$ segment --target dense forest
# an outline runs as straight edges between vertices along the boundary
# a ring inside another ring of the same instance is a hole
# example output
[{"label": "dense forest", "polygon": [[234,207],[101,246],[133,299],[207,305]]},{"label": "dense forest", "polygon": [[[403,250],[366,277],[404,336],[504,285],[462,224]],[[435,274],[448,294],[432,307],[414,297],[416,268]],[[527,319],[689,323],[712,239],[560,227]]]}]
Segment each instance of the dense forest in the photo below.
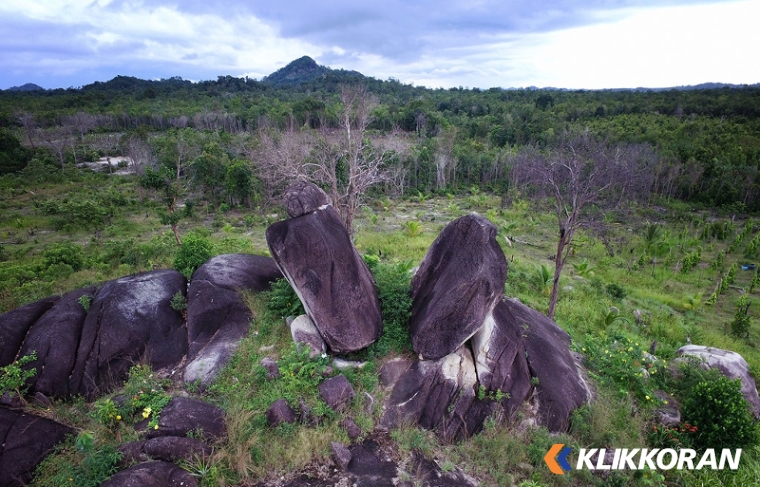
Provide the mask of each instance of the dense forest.
[{"label": "dense forest", "polygon": [[[47,166],[65,169],[66,165],[106,156],[129,155],[140,168],[165,168],[192,188],[203,190],[202,198],[217,204],[258,206],[277,192],[276,178],[264,168],[281,157],[314,160],[342,132],[344,107],[340,90],[348,85],[361,85],[369,103],[362,126],[363,151],[382,152],[383,176],[372,189],[395,195],[457,192],[475,186],[505,194],[509,189],[514,158],[525,149],[551,151],[569,134],[590,133],[613,147],[649,146],[657,161],[648,161],[645,170],[653,175],[648,197],[679,198],[695,205],[754,211],[760,209],[760,87],[681,90],[627,90],[581,91],[525,89],[430,89],[408,85],[393,79],[382,81],[352,71],[326,69],[305,56],[262,80],[221,76],[217,80],[192,82],[178,78],[149,81],[123,76],[73,89],[0,92],[0,173],[36,172]],[[335,177],[346,179],[345,160],[338,150]]]}]

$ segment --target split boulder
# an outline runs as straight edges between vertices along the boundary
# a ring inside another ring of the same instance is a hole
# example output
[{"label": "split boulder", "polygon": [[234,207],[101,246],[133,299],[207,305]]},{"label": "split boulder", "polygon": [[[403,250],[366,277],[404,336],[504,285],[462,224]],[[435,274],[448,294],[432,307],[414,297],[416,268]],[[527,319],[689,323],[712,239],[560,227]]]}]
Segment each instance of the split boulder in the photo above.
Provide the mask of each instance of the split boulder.
[{"label": "split boulder", "polygon": [[504,299],[497,307],[494,314],[495,320],[500,323],[500,329],[508,329],[519,332],[523,339],[531,380],[535,385],[535,396],[538,401],[538,422],[553,432],[567,431],[572,411],[589,401],[591,397],[590,388],[583,378],[570,350],[571,337],[553,321],[544,315],[515,299]]},{"label": "split boulder", "polygon": [[166,368],[180,363],[187,351],[186,325],[182,315],[171,307],[170,302],[175,293],[186,293],[186,280],[179,272],[172,270],[158,270],[117,279],[106,283],[96,294],[84,323],[71,381],[71,391],[92,398],[125,380],[132,365],[143,361],[155,369]]},{"label": "split boulder", "polygon": [[456,351],[483,326],[485,319],[497,304],[503,293],[507,272],[507,261],[496,239],[496,228],[487,219],[471,213],[448,224],[429,249],[412,281],[412,303],[410,326],[413,349],[424,360],[437,360]]}]

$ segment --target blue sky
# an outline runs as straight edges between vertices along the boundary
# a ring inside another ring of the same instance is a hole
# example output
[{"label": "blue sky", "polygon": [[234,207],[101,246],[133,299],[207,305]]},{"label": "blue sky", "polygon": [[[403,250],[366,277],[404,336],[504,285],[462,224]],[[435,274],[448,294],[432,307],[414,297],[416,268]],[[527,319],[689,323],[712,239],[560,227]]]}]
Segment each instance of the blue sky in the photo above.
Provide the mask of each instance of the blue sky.
[{"label": "blue sky", "polygon": [[709,82],[760,83],[760,64],[756,61],[760,38],[760,0],[717,1],[713,0],[586,0],[582,1],[514,0],[442,0],[363,2],[355,0],[218,1],[118,0],[1,0],[0,13],[0,90],[30,82],[47,88],[76,87],[122,75],[153,79],[177,76],[195,81],[213,79],[220,75],[263,77],[304,54],[329,67],[355,70],[380,79],[396,78],[402,82],[431,87],[543,87],[582,88],[665,87]]}]

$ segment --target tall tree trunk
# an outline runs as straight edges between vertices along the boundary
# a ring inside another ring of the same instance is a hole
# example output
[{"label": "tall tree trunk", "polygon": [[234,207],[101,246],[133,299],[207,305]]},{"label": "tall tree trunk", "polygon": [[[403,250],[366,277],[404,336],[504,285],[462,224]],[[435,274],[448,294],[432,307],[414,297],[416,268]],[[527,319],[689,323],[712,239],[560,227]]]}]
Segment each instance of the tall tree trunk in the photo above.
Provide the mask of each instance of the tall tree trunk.
[{"label": "tall tree trunk", "polygon": [[560,276],[564,266],[566,256],[564,251],[569,240],[568,235],[563,227],[560,232],[560,237],[558,243],[557,252],[555,258],[555,269],[547,316],[553,321],[558,297],[558,292]]}]

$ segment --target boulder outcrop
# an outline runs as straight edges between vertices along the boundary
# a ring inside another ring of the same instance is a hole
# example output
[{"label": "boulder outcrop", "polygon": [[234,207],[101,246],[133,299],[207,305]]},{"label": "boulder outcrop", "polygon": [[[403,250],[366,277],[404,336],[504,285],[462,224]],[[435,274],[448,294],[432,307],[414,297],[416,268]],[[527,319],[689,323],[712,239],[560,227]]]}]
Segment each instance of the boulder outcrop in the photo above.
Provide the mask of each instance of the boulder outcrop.
[{"label": "boulder outcrop", "polygon": [[217,377],[220,370],[229,360],[241,341],[248,333],[252,314],[240,295],[240,290],[251,290],[257,292],[268,290],[272,281],[283,277],[272,258],[247,254],[226,254],[214,257],[198,268],[192,277],[188,292],[187,320],[188,348],[187,364],[185,368],[184,381],[206,387]]},{"label": "boulder outcrop", "polygon": [[471,213],[448,224],[429,249],[412,281],[412,294],[413,302],[410,329],[414,351],[424,360],[436,360],[454,352],[479,330],[503,294],[507,271],[506,259],[496,240],[496,228],[485,218]]},{"label": "boulder outcrop", "polygon": [[51,296],[0,315],[0,357],[0,367],[8,365],[15,360],[30,327],[61,298],[58,296]]},{"label": "boulder outcrop", "polygon": [[379,337],[382,327],[379,301],[372,274],[352,243],[350,236],[336,210],[330,205],[321,205],[312,211],[302,213],[323,201],[321,189],[310,183],[298,183],[286,192],[294,203],[288,205],[304,209],[292,212],[297,217],[275,223],[267,228],[266,235],[269,249],[278,266],[298,295],[306,310],[330,350],[339,353],[351,352],[367,347]]},{"label": "boulder outcrop", "polygon": [[[91,296],[95,290],[94,286],[71,292],[61,298],[31,326],[18,354],[22,357],[36,352],[37,359],[23,366],[27,369],[35,368],[38,372],[26,382],[30,390],[51,397],[64,397],[78,393],[79,389],[72,385],[69,378],[72,374],[82,333],[83,326],[87,312],[78,300],[83,296]],[[71,382],[78,383],[77,378],[72,377]]]},{"label": "boulder outcrop", "polygon": [[424,428],[438,430],[439,434],[451,440],[477,433],[480,428],[476,417],[479,406],[473,409],[472,414],[468,414],[471,408],[476,401],[477,375],[472,355],[468,347],[463,346],[455,352],[437,360],[420,360],[413,363],[396,382],[386,405],[386,409],[381,422],[385,427],[392,428],[402,424],[417,424]]},{"label": "boulder outcrop", "polygon": [[157,460],[138,464],[125,470],[118,472],[107,480],[100,484],[100,487],[194,487],[198,485],[196,479],[187,471],[173,463]]}]

